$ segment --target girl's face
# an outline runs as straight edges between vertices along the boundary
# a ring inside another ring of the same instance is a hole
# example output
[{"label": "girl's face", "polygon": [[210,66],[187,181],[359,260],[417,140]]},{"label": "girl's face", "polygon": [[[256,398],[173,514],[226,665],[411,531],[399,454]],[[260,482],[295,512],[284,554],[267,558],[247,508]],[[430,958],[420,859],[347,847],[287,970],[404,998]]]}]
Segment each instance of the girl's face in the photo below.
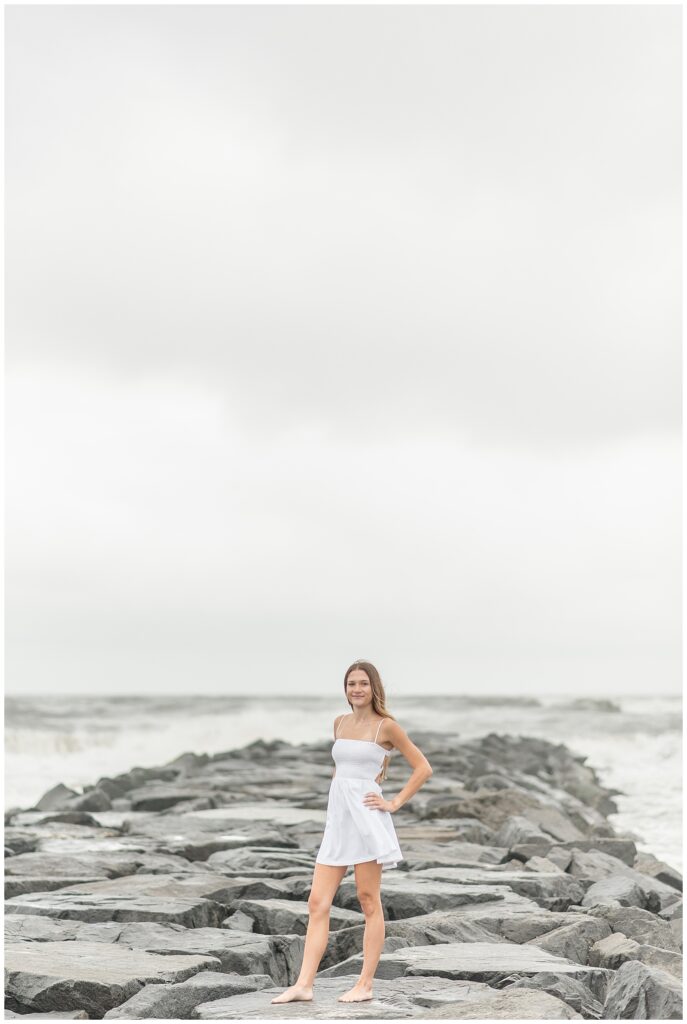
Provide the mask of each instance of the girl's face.
[{"label": "girl's face", "polygon": [[350,672],[347,678],[346,685],[346,696],[348,701],[354,708],[359,707],[363,707],[372,703],[372,687],[368,675],[364,670],[357,669]]}]

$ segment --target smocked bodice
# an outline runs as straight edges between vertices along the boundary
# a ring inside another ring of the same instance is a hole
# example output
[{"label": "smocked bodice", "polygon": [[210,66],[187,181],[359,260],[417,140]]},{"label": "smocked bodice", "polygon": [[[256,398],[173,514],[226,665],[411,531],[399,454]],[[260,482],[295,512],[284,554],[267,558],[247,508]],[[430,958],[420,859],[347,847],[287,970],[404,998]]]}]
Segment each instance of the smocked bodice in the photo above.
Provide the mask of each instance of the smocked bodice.
[{"label": "smocked bodice", "polygon": [[336,779],[347,778],[353,778],[374,780],[382,768],[383,759],[389,752],[380,745],[372,741],[357,740],[338,738],[334,742],[332,748],[332,756],[336,766]]}]

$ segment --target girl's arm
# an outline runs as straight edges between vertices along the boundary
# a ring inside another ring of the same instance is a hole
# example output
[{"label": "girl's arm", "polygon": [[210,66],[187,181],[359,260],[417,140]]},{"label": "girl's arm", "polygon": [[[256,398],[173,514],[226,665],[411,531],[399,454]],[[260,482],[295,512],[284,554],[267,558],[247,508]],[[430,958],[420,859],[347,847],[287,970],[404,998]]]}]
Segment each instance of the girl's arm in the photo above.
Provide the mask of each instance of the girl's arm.
[{"label": "girl's arm", "polygon": [[399,810],[421,787],[433,775],[433,770],[426,757],[410,739],[400,725],[392,719],[386,719],[381,728],[384,732],[384,739],[392,743],[404,756],[413,770],[409,780],[400,792],[390,801],[394,811]]}]

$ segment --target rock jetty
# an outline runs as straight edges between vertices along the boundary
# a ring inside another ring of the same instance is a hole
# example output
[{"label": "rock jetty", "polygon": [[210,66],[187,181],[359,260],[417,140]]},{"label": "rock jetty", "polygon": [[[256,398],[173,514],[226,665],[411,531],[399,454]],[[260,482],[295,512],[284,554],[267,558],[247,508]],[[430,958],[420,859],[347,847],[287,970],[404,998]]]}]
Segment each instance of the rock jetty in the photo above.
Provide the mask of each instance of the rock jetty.
[{"label": "rock jetty", "polygon": [[[336,1000],[360,973],[364,922],[351,869],[343,879],[331,911],[330,937],[310,1003],[272,1004],[270,999],[296,980],[302,957],[314,860],[323,830],[332,769],[331,741],[305,745],[261,741],[211,756],[186,753],[167,764],[102,778],[79,793],[57,784],[31,809],[13,808],[5,813],[5,933],[6,1015],[78,1019],[347,1019],[682,1019],[682,878],[675,868],[636,848],[634,837],[617,833],[608,821],[617,793],[602,786],[592,768],[561,744],[493,733],[468,742],[441,733],[412,733],[435,769],[431,780],[393,817],[405,860],[381,876],[386,935],[371,1002],[345,1004]],[[388,797],[403,786],[408,768],[397,754],[384,787]]]}]

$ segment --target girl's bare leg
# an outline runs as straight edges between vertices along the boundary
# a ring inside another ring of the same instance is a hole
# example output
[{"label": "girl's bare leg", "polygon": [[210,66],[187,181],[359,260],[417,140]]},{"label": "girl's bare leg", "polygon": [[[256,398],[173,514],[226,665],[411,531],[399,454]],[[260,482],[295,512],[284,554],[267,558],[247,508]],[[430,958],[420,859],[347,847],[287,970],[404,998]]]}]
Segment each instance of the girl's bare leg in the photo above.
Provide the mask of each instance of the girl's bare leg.
[{"label": "girl's bare leg", "polygon": [[370,1000],[373,996],[372,987],[374,975],[382,952],[385,936],[385,925],[380,893],[382,866],[375,860],[354,865],[358,898],[365,917],[365,927],[363,939],[363,965],[359,979],[351,989],[339,997],[339,1001],[352,1002]]},{"label": "girl's bare leg", "polygon": [[308,1001],[313,999],[313,984],[319,965],[328,943],[330,911],[334,896],[348,867],[316,864],[308,903],[309,919],[302,963],[298,979],[280,995],[271,1000],[272,1004],[293,1001]]}]

